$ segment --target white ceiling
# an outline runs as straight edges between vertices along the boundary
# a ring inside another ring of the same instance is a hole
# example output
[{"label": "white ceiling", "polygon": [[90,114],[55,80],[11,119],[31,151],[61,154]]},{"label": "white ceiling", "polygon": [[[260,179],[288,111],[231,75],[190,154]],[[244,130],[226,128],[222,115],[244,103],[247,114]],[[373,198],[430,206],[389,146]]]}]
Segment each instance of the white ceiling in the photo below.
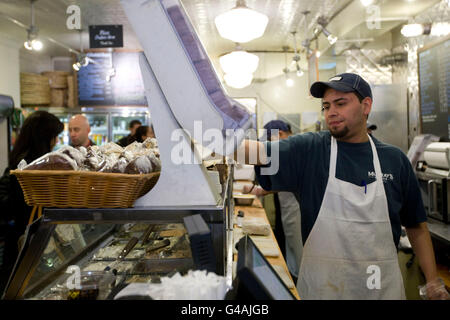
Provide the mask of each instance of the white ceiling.
[{"label": "white ceiling", "polygon": [[[305,28],[304,11],[311,11],[307,16],[307,37],[311,37],[318,17],[323,16],[331,21],[327,28],[341,39],[351,39],[372,38],[376,40],[385,41],[386,34],[392,29],[405,22],[408,17],[414,17],[440,0],[379,0],[375,2],[379,6],[382,20],[378,28],[368,28],[366,21],[371,15],[361,4],[359,0],[247,0],[247,6],[269,16],[269,24],[263,37],[242,45],[247,51],[281,51],[283,46],[289,46],[292,51],[294,46],[292,31],[296,31],[296,40],[298,46],[305,37]],[[35,5],[35,24],[39,27],[40,35],[50,37],[76,50],[80,50],[80,36],[78,31],[66,29],[66,10],[69,5],[76,4],[81,8],[83,48],[89,47],[88,25],[115,24],[122,24],[124,29],[124,47],[128,49],[140,49],[140,46],[118,0],[36,0]],[[214,23],[214,17],[234,7],[236,0],[181,0],[209,55],[214,58],[234,49],[235,43],[220,37]],[[21,42],[26,41],[26,30],[11,22],[11,18],[26,25],[30,25],[30,0],[0,0],[0,33]],[[338,41],[336,45],[331,48],[324,36],[320,35],[317,43],[320,50],[326,52],[324,59],[333,59],[333,55],[341,52],[352,45],[363,46],[368,43]],[[70,56],[68,50],[45,40],[45,47],[40,54],[50,56]]]}]

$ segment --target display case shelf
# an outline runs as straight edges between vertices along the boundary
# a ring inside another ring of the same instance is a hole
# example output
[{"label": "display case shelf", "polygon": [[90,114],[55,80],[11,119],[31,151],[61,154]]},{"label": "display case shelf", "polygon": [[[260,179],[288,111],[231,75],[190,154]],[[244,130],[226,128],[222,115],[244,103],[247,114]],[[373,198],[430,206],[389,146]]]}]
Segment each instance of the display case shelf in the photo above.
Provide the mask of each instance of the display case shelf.
[{"label": "display case shelf", "polygon": [[[196,214],[200,214],[209,227],[211,234],[211,239],[216,259],[216,274],[224,276],[231,280],[230,267],[232,261],[228,261],[232,241],[227,241],[227,233],[232,222],[234,210],[233,206],[232,189],[233,166],[229,166],[227,180],[223,183],[222,202],[216,206],[153,207],[143,207],[110,209],[100,208],[96,209],[84,208],[44,208],[42,216],[29,226],[24,246],[19,256],[4,294],[4,299],[43,299],[44,291],[47,293],[69,275],[63,273],[71,264],[84,265],[88,260],[92,259],[92,255],[107,243],[118,236],[118,230],[122,230],[124,225],[135,224],[142,224],[162,226],[172,224],[184,224],[183,218]],[[55,237],[56,228],[64,225],[79,226],[80,230],[100,229],[106,228],[104,233],[98,235],[95,239],[85,240],[69,255],[64,255],[65,259],[60,258],[60,262],[57,268],[49,268],[46,275],[35,277],[42,269],[45,262],[45,253],[48,249],[49,242]],[[174,271],[182,267],[195,266],[185,260],[173,259],[163,263],[167,269],[172,262]],[[141,261],[142,265],[148,264],[155,265],[155,262]],[[160,268],[162,263],[156,263]]]}]

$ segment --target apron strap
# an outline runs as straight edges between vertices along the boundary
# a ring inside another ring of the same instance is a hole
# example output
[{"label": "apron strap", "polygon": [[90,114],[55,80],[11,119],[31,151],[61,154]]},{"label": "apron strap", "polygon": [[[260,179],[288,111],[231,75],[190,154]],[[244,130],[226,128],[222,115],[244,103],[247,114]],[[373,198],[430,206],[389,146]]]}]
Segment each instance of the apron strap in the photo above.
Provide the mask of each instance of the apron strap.
[{"label": "apron strap", "polygon": [[382,175],[381,166],[378,155],[376,149],[375,145],[370,135],[368,135],[370,144],[371,146],[373,158],[373,162],[376,178],[377,183],[383,183]]},{"label": "apron strap", "polygon": [[335,178],[336,173],[337,157],[337,141],[332,135],[331,137],[331,147],[330,158],[329,173],[329,177]]}]

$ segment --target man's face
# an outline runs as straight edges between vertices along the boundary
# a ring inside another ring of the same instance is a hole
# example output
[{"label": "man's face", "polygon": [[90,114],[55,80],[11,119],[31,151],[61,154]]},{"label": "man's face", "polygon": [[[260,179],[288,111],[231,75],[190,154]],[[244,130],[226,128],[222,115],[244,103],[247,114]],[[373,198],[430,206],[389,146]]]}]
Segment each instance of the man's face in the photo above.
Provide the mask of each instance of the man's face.
[{"label": "man's face", "polygon": [[70,138],[71,142],[74,147],[85,146],[88,144],[88,137],[90,130],[90,128],[88,124],[84,119],[80,118],[72,118],[69,122],[69,130]]},{"label": "man's face", "polygon": [[134,124],[130,129],[130,134],[133,135],[136,133],[136,129],[142,125],[138,124]]},{"label": "man's face", "polygon": [[366,132],[366,120],[371,108],[371,99],[367,97],[360,102],[357,96],[353,92],[347,93],[338,91],[329,87],[325,93],[322,102],[323,109],[326,122],[331,134],[337,139],[344,141],[351,139]]},{"label": "man's face", "polygon": [[285,131],[279,130],[278,131],[278,135],[272,135],[270,139],[270,141],[276,141],[286,139],[291,135],[290,133]]}]

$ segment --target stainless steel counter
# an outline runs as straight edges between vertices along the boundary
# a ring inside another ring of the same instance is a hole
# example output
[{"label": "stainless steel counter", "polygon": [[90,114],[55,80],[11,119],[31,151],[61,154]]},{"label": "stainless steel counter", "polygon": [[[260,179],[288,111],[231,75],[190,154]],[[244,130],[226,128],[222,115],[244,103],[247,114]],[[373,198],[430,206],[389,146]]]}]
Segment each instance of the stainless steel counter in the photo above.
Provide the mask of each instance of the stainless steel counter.
[{"label": "stainless steel counter", "polygon": [[446,224],[442,222],[432,218],[428,218],[427,222],[428,228],[432,237],[434,237],[449,244],[450,244],[450,224]]}]

